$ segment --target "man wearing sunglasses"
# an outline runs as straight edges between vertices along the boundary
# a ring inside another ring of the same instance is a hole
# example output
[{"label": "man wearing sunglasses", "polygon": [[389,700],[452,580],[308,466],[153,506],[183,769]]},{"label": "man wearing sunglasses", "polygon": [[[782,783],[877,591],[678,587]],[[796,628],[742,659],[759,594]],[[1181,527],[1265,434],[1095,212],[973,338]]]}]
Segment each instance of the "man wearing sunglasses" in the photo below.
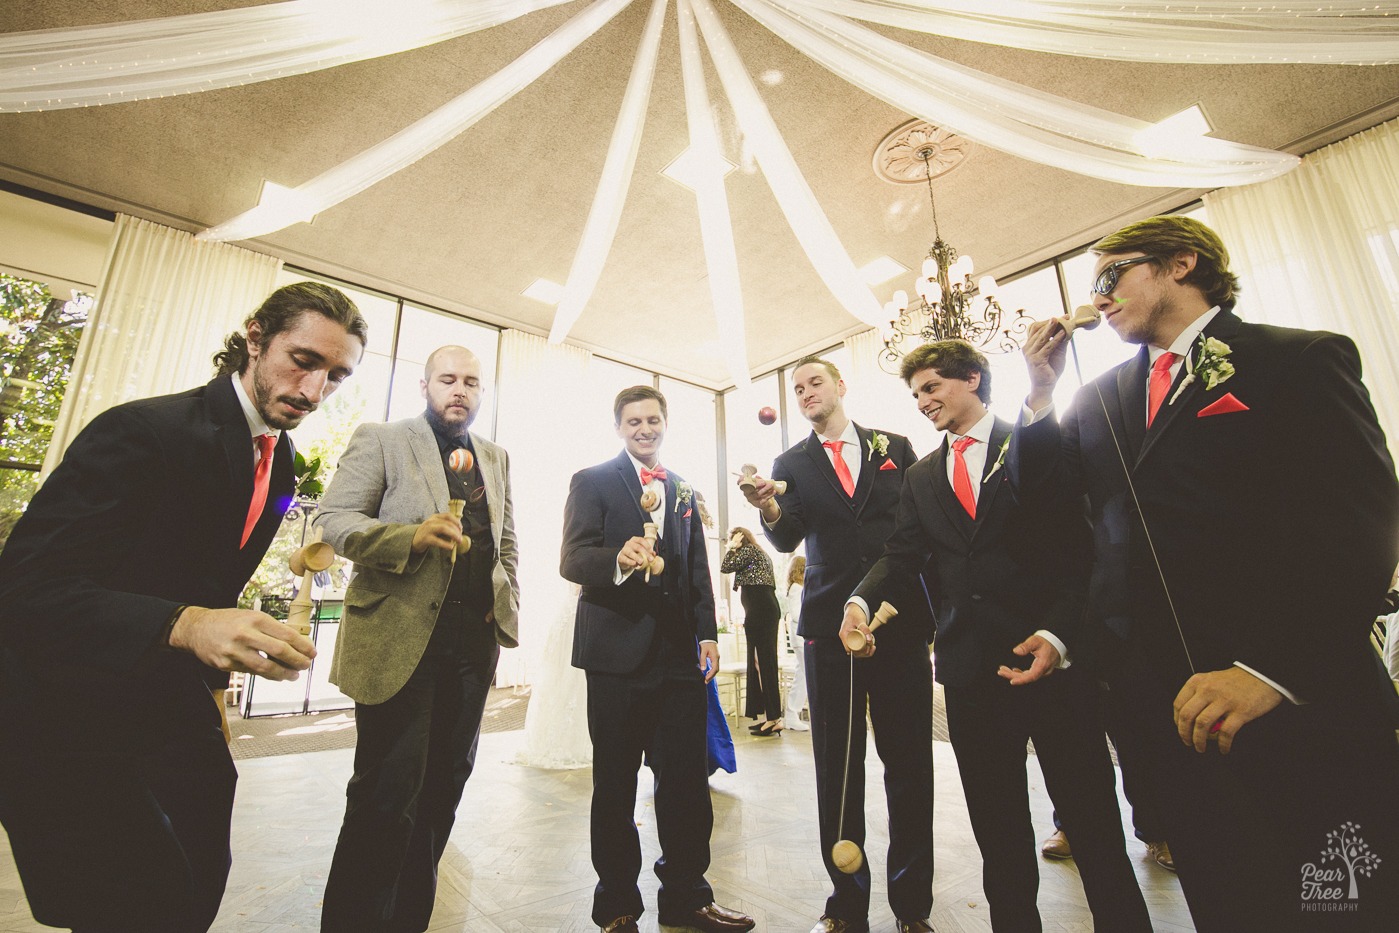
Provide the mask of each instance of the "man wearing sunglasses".
[{"label": "man wearing sunglasses", "polygon": [[1099,638],[1091,657],[1151,766],[1170,845],[1197,930],[1399,929],[1399,816],[1391,800],[1399,779],[1399,756],[1390,709],[1395,693],[1383,677],[1367,637],[1399,543],[1399,484],[1362,377],[1357,347],[1343,336],[1246,323],[1232,312],[1239,286],[1215,232],[1189,217],[1156,217],[1130,225],[1098,242],[1093,304],[1122,339],[1141,346],[1140,353],[1083,388],[1062,418],[1055,417],[1050,396],[1066,362],[1067,337],[1061,321],[1037,322],[1024,345],[1032,388],[1007,461],[1011,482],[1023,498],[1088,494],[1097,542],[1088,616]]},{"label": "man wearing sunglasses", "polygon": [[[483,712],[501,648],[517,645],[518,582],[508,455],[502,448],[468,430],[481,408],[483,392],[480,358],[462,346],[442,346],[429,355],[419,387],[427,405],[423,414],[397,422],[360,424],[340,460],[315,522],[339,553],[355,562],[330,678],[356,702],[357,745],[346,809],[326,887],[320,929],[358,933],[406,933],[427,930],[435,899],[437,872],[466,783],[472,771]],[[451,499],[464,502],[460,519],[449,510]]]}]

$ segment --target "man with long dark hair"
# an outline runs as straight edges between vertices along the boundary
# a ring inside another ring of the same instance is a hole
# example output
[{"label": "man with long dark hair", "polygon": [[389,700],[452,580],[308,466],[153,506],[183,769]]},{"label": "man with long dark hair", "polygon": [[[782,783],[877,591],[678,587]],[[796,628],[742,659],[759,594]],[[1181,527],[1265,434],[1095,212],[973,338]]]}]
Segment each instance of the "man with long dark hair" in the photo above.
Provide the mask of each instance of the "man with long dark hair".
[{"label": "man with long dark hair", "polygon": [[[295,679],[316,654],[310,640],[262,612],[232,608],[273,539],[292,496],[294,451],[287,433],[351,375],[365,348],[366,324],[350,299],[329,286],[306,282],[274,291],[216,358],[219,374],[207,385],[183,393],[121,404],[99,415],[79,434],[18,523],[0,559],[0,810],[35,919],[84,933],[189,933],[208,929],[218,910],[230,865],[229,830],[236,776],[212,691],[222,691],[232,670],[277,680]],[[99,698],[118,704],[123,728],[93,711]]]}]

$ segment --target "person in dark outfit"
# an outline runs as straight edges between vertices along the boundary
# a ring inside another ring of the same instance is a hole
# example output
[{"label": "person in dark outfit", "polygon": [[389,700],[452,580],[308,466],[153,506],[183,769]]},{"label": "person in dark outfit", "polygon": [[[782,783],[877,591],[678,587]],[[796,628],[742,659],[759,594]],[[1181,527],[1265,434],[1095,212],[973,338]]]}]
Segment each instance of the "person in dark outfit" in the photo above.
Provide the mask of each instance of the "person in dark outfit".
[{"label": "person in dark outfit", "polygon": [[781,612],[776,595],[773,563],[747,528],[736,527],[732,530],[728,548],[721,563],[721,572],[734,574],[733,588],[739,591],[744,612],[743,624],[747,645],[747,683],[745,715],[760,721],[749,730],[755,735],[778,736],[783,728],[779,673],[777,659],[777,635]]}]

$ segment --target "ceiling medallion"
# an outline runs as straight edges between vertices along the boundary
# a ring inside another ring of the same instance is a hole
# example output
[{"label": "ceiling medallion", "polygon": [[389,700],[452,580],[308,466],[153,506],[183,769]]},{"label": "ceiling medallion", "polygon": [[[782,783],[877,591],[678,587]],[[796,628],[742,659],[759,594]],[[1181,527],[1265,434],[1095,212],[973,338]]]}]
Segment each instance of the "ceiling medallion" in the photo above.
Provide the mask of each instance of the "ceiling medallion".
[{"label": "ceiling medallion", "polygon": [[[966,138],[922,120],[915,119],[894,129],[878,145],[873,156],[873,168],[878,177],[895,184],[921,184],[926,182],[928,169],[934,179],[946,174],[966,160],[972,149],[972,143]],[[924,155],[930,153],[930,157],[925,160]]]}]

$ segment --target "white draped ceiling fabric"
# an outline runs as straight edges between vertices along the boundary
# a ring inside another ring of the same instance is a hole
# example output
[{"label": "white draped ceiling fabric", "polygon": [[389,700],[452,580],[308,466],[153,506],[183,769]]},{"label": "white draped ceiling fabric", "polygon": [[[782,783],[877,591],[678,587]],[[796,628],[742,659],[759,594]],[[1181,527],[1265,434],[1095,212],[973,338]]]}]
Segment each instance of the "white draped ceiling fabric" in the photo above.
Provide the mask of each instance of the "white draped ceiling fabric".
[{"label": "white draped ceiling fabric", "polygon": [[[1168,156],[1145,153],[1135,137],[1150,124],[975,71],[890,39],[855,20],[950,37],[1051,53],[1139,62],[1391,64],[1399,59],[1399,2],[1336,0],[1321,5],[1197,2],[1184,5],[1146,0],[731,0],[735,5],[789,44],[855,86],[915,116],[1015,156],[1119,183],[1205,189],[1244,185],[1281,176],[1299,163],[1292,155],[1205,136],[1186,141]],[[108,104],[213,89],[292,75],[417,48],[513,20],[563,0],[291,0],[227,11],[0,36],[0,113]],[[261,236],[333,207],[444,145],[553,67],[624,8],[631,0],[597,0],[498,73],[422,119],[334,168],[247,211],[200,234],[202,239],[235,240]],[[678,15],[695,17],[740,126],[801,245],[832,294],[856,318],[876,326],[883,315],[799,170],[708,0],[679,0]],[[583,312],[604,267],[626,196],[650,94],[665,3],[654,0],[603,172],[550,338],[560,342]],[[743,331],[732,231],[721,233],[728,209],[723,200],[722,174],[711,170],[697,196],[720,333],[732,339]],[[736,383],[747,383],[746,360],[736,354],[729,364]]]}]

